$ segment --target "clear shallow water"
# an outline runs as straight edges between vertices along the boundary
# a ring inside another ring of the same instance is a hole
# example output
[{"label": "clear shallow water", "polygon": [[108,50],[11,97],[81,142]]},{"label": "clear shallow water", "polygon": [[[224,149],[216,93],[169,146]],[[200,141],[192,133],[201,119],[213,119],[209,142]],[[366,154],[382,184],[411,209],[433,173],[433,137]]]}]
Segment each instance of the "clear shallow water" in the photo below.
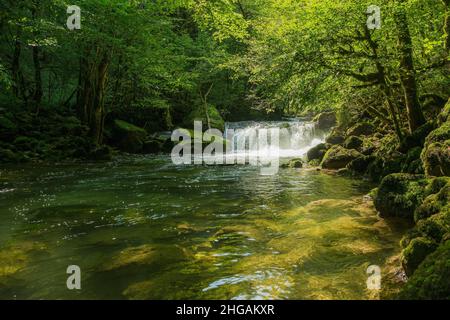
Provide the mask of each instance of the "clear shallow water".
[{"label": "clear shallow water", "polygon": [[[32,165],[0,169],[0,299],[243,299],[365,299],[371,296],[366,289],[366,268],[373,264],[383,267],[387,258],[396,253],[401,230],[380,219],[362,197],[373,187],[364,182],[307,170],[283,169],[275,176],[260,176],[258,168],[246,166],[173,166],[167,156],[135,157],[109,163],[74,165],[38,166]],[[82,273],[82,291],[69,291],[66,287],[66,267],[73,264],[80,266]]]}]

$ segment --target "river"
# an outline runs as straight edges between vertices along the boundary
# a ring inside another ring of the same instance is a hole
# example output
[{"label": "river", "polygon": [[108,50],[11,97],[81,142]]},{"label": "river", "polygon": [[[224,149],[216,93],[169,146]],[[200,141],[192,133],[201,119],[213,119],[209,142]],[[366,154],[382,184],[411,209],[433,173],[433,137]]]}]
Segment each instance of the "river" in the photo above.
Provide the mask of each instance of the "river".
[{"label": "river", "polygon": [[[0,171],[0,299],[345,299],[366,299],[372,296],[366,286],[368,265],[378,265],[383,269],[387,259],[399,251],[398,244],[402,230],[379,218],[368,200],[363,197],[375,186],[360,179],[350,179],[311,169],[282,169],[274,176],[261,176],[258,167],[239,165],[225,166],[173,165],[168,155],[122,157],[103,163],[32,164],[2,167]],[[81,270],[81,290],[68,290],[66,285],[68,265],[78,265]],[[308,131],[309,145],[320,142],[320,138]],[[307,150],[301,138],[295,150],[302,149],[300,156]]]}]

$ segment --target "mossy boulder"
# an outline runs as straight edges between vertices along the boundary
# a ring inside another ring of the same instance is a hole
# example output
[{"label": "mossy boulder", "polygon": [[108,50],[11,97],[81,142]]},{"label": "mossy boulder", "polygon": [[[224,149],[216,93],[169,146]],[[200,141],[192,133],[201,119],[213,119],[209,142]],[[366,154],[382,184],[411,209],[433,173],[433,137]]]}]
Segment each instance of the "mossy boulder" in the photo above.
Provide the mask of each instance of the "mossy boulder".
[{"label": "mossy boulder", "polygon": [[409,276],[411,276],[417,268],[424,260],[428,255],[436,250],[437,246],[436,242],[433,241],[424,237],[420,237],[412,240],[408,245],[404,251],[403,249],[401,261],[406,274]]},{"label": "mossy boulder", "polygon": [[450,241],[447,241],[438,247],[436,251],[428,255],[424,261],[418,266],[413,275],[401,290],[398,296],[399,299],[420,300],[450,300]]},{"label": "mossy boulder", "polygon": [[363,155],[351,161],[346,167],[346,168],[352,172],[359,174],[364,174],[367,170],[370,164],[375,160],[375,156],[369,156]]},{"label": "mossy boulder", "polygon": [[322,160],[326,152],[330,147],[330,145],[329,144],[321,143],[314,147],[309,150],[308,149],[307,156],[308,161],[317,160],[319,160],[319,162]]},{"label": "mossy boulder", "polygon": [[353,127],[352,127],[348,129],[346,135],[349,136],[367,136],[373,134],[374,130],[373,125],[369,122],[363,122],[355,124]]},{"label": "mossy boulder", "polygon": [[424,147],[421,156],[422,161],[425,172],[428,176],[450,176],[450,122],[446,122],[438,128],[430,133],[426,139]]},{"label": "mossy boulder", "polygon": [[414,131],[413,133],[404,137],[398,149],[400,152],[404,153],[408,152],[408,150],[418,147],[422,148],[425,142],[426,137],[436,128],[435,124],[432,122],[427,122]]},{"label": "mossy boulder", "polygon": [[352,149],[359,150],[362,146],[364,142],[362,139],[356,136],[350,136],[344,141],[343,146],[348,149]]},{"label": "mossy boulder", "polygon": [[337,129],[335,128],[328,136],[326,139],[326,143],[328,144],[335,145],[342,144],[345,140],[344,134]]},{"label": "mossy boulder", "polygon": [[322,168],[329,169],[340,169],[345,167],[352,161],[361,156],[359,152],[353,149],[346,149],[340,146],[332,146],[326,153],[321,163]]},{"label": "mossy boulder", "polygon": [[122,151],[130,153],[142,153],[144,142],[146,140],[147,134],[146,130],[122,120],[115,120],[114,123],[112,137],[112,144],[117,147]]},{"label": "mossy boulder", "polygon": [[324,112],[319,114],[312,120],[317,123],[316,124],[317,128],[323,130],[329,129],[336,125],[337,121],[336,113],[332,112]]},{"label": "mossy boulder", "polygon": [[376,198],[374,200],[374,204],[381,216],[390,217],[398,217],[407,218],[413,220],[414,212],[422,203],[425,197],[425,189],[429,182],[423,175],[415,175],[398,173],[396,174],[391,174],[383,178],[379,187]]},{"label": "mossy boulder", "polygon": [[[416,222],[430,217],[440,212],[445,208],[450,206],[450,178],[446,177],[442,177],[433,179],[432,183],[426,188],[427,197],[419,207],[415,210],[414,214],[414,218]],[[442,186],[443,181],[446,183]],[[438,189],[439,185],[441,187]]]},{"label": "mossy boulder", "polygon": [[401,171],[405,173],[418,174],[423,174],[423,168],[421,158],[420,158],[422,150],[421,147],[415,147],[411,149],[410,149],[407,154],[404,162],[403,162]]},{"label": "mossy boulder", "polygon": [[438,125],[441,125],[447,122],[450,122],[450,98],[448,101],[441,112],[438,117]]},{"label": "mossy boulder", "polygon": [[381,181],[381,179],[390,174],[395,173],[401,172],[405,159],[405,155],[398,153],[391,154],[385,155],[380,155],[376,156],[375,160],[370,163],[367,170],[367,173],[371,180],[377,182]]}]

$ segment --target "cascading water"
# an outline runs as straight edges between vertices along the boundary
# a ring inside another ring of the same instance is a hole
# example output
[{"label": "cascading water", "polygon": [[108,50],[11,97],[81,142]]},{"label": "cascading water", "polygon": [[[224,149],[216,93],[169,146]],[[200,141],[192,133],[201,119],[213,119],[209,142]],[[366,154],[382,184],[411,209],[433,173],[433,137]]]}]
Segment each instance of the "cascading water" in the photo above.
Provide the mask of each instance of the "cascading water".
[{"label": "cascading water", "polygon": [[[309,149],[323,142],[326,137],[326,132],[317,129],[315,123],[310,121],[296,120],[290,120],[288,121],[268,121],[256,122],[252,121],[232,122],[225,123],[225,137],[232,136],[231,147],[232,152],[238,155],[244,151],[243,145],[245,147],[245,151],[249,156],[260,154],[265,151],[268,154],[277,153],[280,158],[304,157]],[[279,137],[278,146],[272,142],[270,137],[262,140],[263,144],[261,144],[261,140],[255,139],[249,139],[252,133],[258,135],[263,128],[266,132],[277,128],[279,129]],[[230,135],[230,130],[233,130],[233,135]]]}]

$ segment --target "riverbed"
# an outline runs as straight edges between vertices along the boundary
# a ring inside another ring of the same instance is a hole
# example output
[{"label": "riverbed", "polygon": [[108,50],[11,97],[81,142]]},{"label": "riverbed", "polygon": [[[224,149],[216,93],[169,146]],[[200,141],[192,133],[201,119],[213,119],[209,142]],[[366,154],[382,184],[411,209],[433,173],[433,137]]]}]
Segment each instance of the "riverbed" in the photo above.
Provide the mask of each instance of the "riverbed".
[{"label": "riverbed", "polygon": [[[312,169],[281,169],[275,176],[261,176],[258,167],[241,165],[225,166],[173,165],[167,155],[122,157],[108,163],[32,164],[0,168],[0,299],[344,299],[367,299],[373,296],[366,286],[368,265],[378,265],[383,270],[387,260],[399,251],[398,244],[403,229],[379,218],[366,194],[375,186],[366,181],[341,177]],[[81,268],[81,290],[68,290],[66,269],[71,264]]]}]

